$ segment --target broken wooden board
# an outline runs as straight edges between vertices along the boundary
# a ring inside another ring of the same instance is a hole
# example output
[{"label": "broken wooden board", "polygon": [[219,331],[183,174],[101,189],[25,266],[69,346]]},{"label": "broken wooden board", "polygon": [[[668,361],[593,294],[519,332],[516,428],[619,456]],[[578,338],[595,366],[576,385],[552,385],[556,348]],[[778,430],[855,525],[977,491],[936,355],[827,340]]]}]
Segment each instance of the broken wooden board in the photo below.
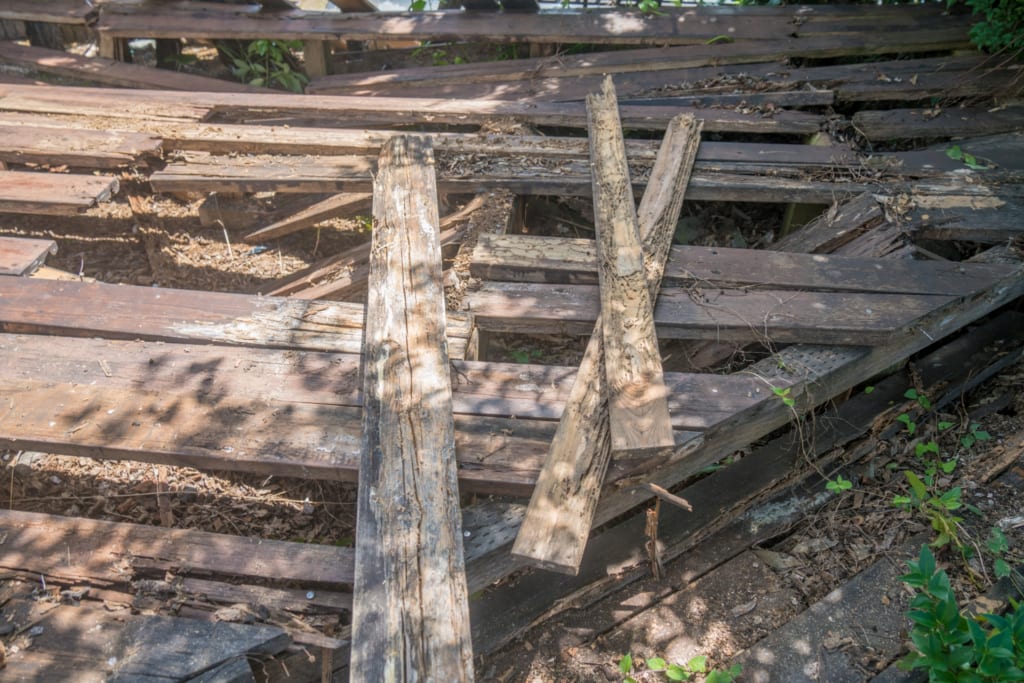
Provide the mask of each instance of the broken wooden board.
[{"label": "broken wooden board", "polygon": [[[214,110],[221,119],[258,123],[262,119],[301,118],[306,126],[314,119],[327,119],[334,125],[347,122],[363,129],[369,124],[433,124],[478,125],[497,118],[512,117],[532,124],[581,128],[586,127],[586,115],[582,103],[527,103],[479,100],[449,100],[433,98],[310,96],[299,97],[287,94],[237,93],[204,92],[200,93],[67,87],[58,88],[22,85],[2,85],[0,89],[0,110],[12,111],[107,115],[120,118],[139,116],[143,118],[197,120]],[[726,132],[811,134],[818,131],[824,120],[821,116],[797,112],[780,111],[771,117],[725,110],[666,107],[629,106],[620,108],[620,116],[627,127],[640,130],[663,130],[673,116],[689,112],[704,122],[705,129]]]},{"label": "broken wooden board", "polygon": [[48,255],[57,254],[57,244],[53,240],[12,237],[0,237],[0,275],[8,275],[21,276],[31,274],[43,265]]},{"label": "broken wooden board", "polygon": [[245,235],[244,240],[250,243],[257,243],[262,240],[277,238],[303,229],[332,218],[342,216],[348,216],[370,208],[372,201],[372,195],[364,193],[362,194],[342,194],[331,197],[304,209],[293,215],[251,232]]},{"label": "broken wooden board", "polygon": [[24,46],[8,42],[0,42],[0,62],[30,68],[45,73],[104,84],[108,86],[196,92],[210,91],[215,92],[260,92],[257,88],[237,82],[178,72],[173,70],[151,68],[98,57],[85,57],[68,52],[37,47]]},{"label": "broken wooden board", "polygon": [[912,211],[906,226],[908,233],[922,239],[963,241],[987,244],[1002,244],[1024,235],[1024,204],[994,198],[991,202],[982,203],[976,208],[972,208],[967,200],[964,206],[944,206],[942,202],[932,206],[920,206]]},{"label": "broken wooden board", "polygon": [[[699,339],[779,343],[801,342],[846,345],[876,345],[886,343],[895,332],[912,324],[920,317],[954,300],[953,296],[863,293],[859,292],[808,292],[788,290],[760,290],[674,287],[662,288],[653,314],[660,339]],[[487,332],[587,335],[600,311],[599,296],[595,287],[586,285],[543,285],[524,283],[487,283],[469,295],[468,302],[478,328]]]},{"label": "broken wooden board", "polygon": [[374,224],[363,354],[363,409],[356,534],[356,556],[352,623],[351,678],[356,681],[423,679],[472,682],[473,662],[459,503],[449,363],[445,341],[445,304],[438,230],[439,220],[433,154],[429,139],[399,135],[383,145],[373,197]]},{"label": "broken wooden board", "polygon": [[0,8],[0,20],[9,21],[29,21],[60,24],[74,24],[85,25],[95,16],[96,10],[92,5],[78,2],[74,0],[50,0],[45,3],[40,3],[33,0],[6,0]]},{"label": "broken wooden board", "polygon": [[[3,278],[0,282],[0,331],[145,340],[358,353],[362,344],[363,305],[339,302],[307,301],[206,291],[201,298],[192,291],[95,283]],[[464,358],[472,342],[473,329],[470,319],[456,313],[447,317],[451,358]]]},{"label": "broken wooden board", "polygon": [[62,129],[47,127],[13,126],[0,124],[0,161],[11,163],[30,163],[103,169],[118,168],[160,157],[162,149],[161,138],[141,133]]},{"label": "broken wooden board", "polygon": [[[602,335],[603,357],[612,453],[652,454],[673,445],[660,353],[652,312],[652,301],[656,294],[648,289],[644,259],[614,87],[607,77],[600,93],[587,98],[596,238],[596,262],[600,283],[600,312],[594,332]],[[651,237],[668,246],[674,226],[660,225],[662,234]]]},{"label": "broken wooden board", "polygon": [[855,112],[852,120],[854,128],[868,139],[873,141],[912,137],[962,137],[1014,132],[1024,128],[1024,106],[1005,105],[997,108],[985,107],[964,107],[923,109],[863,110]]},{"label": "broken wooden board", "polygon": [[7,655],[5,674],[17,680],[74,680],[78,681],[139,680],[156,683],[175,683],[192,679],[208,670],[245,655],[270,656],[283,651],[291,642],[289,636],[277,626],[248,625],[149,615],[132,615],[126,610],[108,610],[104,606],[88,604],[70,605],[12,601],[5,606],[5,612],[18,612],[14,623],[17,629],[40,629],[28,647]]},{"label": "broken wooden board", "polygon": [[[592,333],[566,406],[512,549],[513,555],[531,563],[569,573],[578,571],[612,452],[607,414],[608,400],[601,364],[603,333],[596,328]],[[645,283],[653,297],[659,287],[670,243],[663,233],[677,223],[700,138],[700,124],[682,115],[670,124],[651,175],[651,180],[641,202],[638,219],[645,250]],[[677,394],[669,389],[670,400],[677,396],[692,404],[692,395]]]},{"label": "broken wooden board", "polygon": [[[989,286],[1007,271],[1002,266],[944,261],[882,261],[875,259],[716,247],[684,246],[672,246],[664,276],[664,284],[674,286],[721,286],[731,288],[799,289],[804,290],[960,295]],[[484,234],[479,236],[471,265],[471,274],[484,280],[561,284],[593,284],[597,282],[595,240],[570,238]]]},{"label": "broken wooden board", "polygon": [[0,170],[0,213],[22,213],[52,215],[74,215],[110,198],[119,188],[118,180],[114,177]]}]

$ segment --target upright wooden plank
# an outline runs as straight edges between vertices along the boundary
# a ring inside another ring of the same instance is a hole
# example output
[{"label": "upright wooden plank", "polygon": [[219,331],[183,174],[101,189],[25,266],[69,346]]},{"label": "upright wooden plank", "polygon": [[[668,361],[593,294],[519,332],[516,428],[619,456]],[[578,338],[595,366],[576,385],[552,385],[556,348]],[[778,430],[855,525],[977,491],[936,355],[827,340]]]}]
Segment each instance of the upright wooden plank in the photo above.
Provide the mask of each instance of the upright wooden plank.
[{"label": "upright wooden plank", "polygon": [[472,653],[457,481],[449,363],[445,342],[445,311],[438,227],[437,193],[432,150],[428,139],[406,136],[392,138],[382,149],[374,191],[374,226],[363,360],[364,384],[363,433],[358,492],[351,673],[353,681],[473,680]]},{"label": "upright wooden plank", "polygon": [[47,256],[57,252],[57,245],[53,240],[9,237],[0,237],[0,275],[13,275],[18,276],[30,274],[45,262]]},{"label": "upright wooden plank", "polygon": [[600,94],[588,96],[589,133],[601,308],[599,325],[602,331],[612,453],[648,455],[673,446],[673,439],[650,292],[646,281],[643,255],[615,90],[611,77],[606,77]]},{"label": "upright wooden plank", "polygon": [[[606,393],[601,363],[603,354],[601,328],[595,328],[588,345],[526,513],[512,549],[514,555],[533,564],[575,575],[581,562],[611,455]],[[676,225],[699,143],[701,124],[691,117],[680,116],[670,123],[638,212],[638,222],[648,258],[647,272],[649,286],[654,293],[660,285],[660,275],[670,243],[661,237]]]}]

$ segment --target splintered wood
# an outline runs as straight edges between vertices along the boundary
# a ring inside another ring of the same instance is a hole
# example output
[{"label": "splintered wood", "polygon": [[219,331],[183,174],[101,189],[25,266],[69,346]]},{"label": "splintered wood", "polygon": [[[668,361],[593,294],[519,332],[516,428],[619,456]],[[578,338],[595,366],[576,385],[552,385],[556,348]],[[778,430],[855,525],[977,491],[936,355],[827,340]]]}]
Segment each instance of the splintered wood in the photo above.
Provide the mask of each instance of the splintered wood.
[{"label": "splintered wood", "polygon": [[363,355],[363,431],[358,493],[351,674],[352,681],[472,681],[472,652],[456,471],[454,429],[448,355],[445,346],[445,315],[438,227],[437,193],[431,144],[425,137],[396,137],[383,146],[373,196],[374,225]]},{"label": "splintered wood", "polygon": [[672,447],[673,439],[652,305],[652,294],[647,288],[637,219],[614,88],[610,77],[605,80],[601,95],[588,96],[587,103],[590,120],[590,145],[601,307],[601,315],[595,328],[602,331],[612,447],[612,453],[647,454]]},{"label": "splintered wood", "polygon": [[[528,508],[512,550],[513,554],[533,564],[574,575],[578,570],[594,518],[601,489],[611,456],[607,393],[602,363],[603,351],[601,326],[597,326],[591,337]],[[670,123],[640,205],[638,223],[643,245],[649,294],[656,295],[671,242],[671,234],[677,222],[699,143],[701,124],[689,116],[679,116]]]}]

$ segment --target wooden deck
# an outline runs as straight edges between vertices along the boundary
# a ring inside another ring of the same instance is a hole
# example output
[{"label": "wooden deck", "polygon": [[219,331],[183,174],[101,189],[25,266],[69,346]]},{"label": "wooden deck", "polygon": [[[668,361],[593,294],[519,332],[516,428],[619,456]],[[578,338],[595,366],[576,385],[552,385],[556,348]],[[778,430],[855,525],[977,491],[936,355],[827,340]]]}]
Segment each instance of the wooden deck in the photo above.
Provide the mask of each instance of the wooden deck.
[{"label": "wooden deck", "polygon": [[[700,537],[722,542],[691,560],[703,574],[793,521],[781,518],[756,532],[738,526],[737,515],[770,495],[798,496],[795,485],[821,486],[778,437],[759,446],[756,455],[693,483],[700,471],[834,401],[835,418],[813,423],[815,463],[840,459],[831,449],[861,434],[908,383],[894,367],[914,357],[923,387],[963,388],[1022,356],[1020,315],[1002,310],[1024,295],[1024,147],[1022,107],[985,100],[1020,81],[1020,68],[964,53],[969,22],[932,5],[870,8],[817,6],[668,8],[652,17],[621,10],[496,12],[481,7],[441,13],[323,13],[249,5],[107,2],[87,11],[75,3],[8,3],[0,19],[94,25],[110,58],[126,38],[303,39],[311,52],[335,41],[473,39],[541,44],[586,42],[623,48],[596,53],[322,76],[301,96],[12,44],[0,44],[0,63],[27,65],[101,87],[0,84],[0,210],[17,227],[0,238],[0,445],[9,450],[359,484],[360,529],[351,549],[9,510],[0,512],[7,618],[20,633],[42,627],[36,646],[7,657],[9,671],[23,678],[151,674],[161,680],[254,680],[245,656],[258,657],[269,681],[359,678],[389,664],[374,653],[441,646],[426,662],[446,680],[472,680],[471,657],[495,650],[575,590],[608,590],[646,571],[643,504],[670,489],[693,507],[692,513],[663,513],[664,557],[692,552]],[[105,226],[106,209],[126,203],[118,179],[131,188],[135,220],[139,192],[307,195],[301,208],[236,235],[250,246],[276,243],[332,217],[374,213],[372,239],[263,286],[260,294],[132,286],[44,272],[61,239],[26,239],[19,217],[40,214]],[[815,219],[758,249],[669,243],[683,207],[693,202],[800,205]],[[582,364],[495,361],[488,342],[541,333],[591,339]],[[545,197],[572,207],[587,237],[529,233],[523,209]],[[458,254],[473,278],[458,310],[444,310],[450,260]],[[757,358],[723,374],[707,368],[747,344]],[[243,605],[262,615],[245,624],[216,623],[214,613]],[[874,152],[872,144],[905,137],[935,141],[910,151]],[[689,372],[663,369],[662,342],[690,360]],[[58,599],[49,612],[31,597],[40,576]],[[296,618],[329,614],[335,627],[316,631]],[[171,667],[166,652],[177,648],[196,652]],[[846,394],[870,378],[876,395]],[[970,166],[950,152],[953,145],[977,158]],[[438,207],[447,197],[461,197],[447,216]],[[430,610],[450,615],[438,629]]]}]

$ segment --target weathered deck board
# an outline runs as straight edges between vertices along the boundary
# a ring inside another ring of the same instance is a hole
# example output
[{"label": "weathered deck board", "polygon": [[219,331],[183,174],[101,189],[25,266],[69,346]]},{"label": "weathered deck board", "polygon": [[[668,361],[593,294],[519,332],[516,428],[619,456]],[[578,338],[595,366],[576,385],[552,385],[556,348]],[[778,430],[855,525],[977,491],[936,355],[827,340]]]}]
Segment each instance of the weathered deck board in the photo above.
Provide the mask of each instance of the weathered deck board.
[{"label": "weathered deck board", "polygon": [[[594,329],[602,334],[603,357],[612,453],[652,454],[673,444],[659,347],[652,312],[653,293],[648,289],[644,258],[615,92],[611,79],[606,77],[599,94],[588,96],[590,155],[595,219],[597,267],[599,277],[600,312]],[[659,225],[657,234],[647,236],[653,242],[666,248],[651,250],[666,255],[674,226]],[[655,268],[662,270],[664,258]]]},{"label": "weathered deck board", "polygon": [[[1006,267],[944,261],[919,261],[907,260],[884,262],[875,259],[716,247],[684,246],[672,246],[663,281],[672,287],[685,285],[814,290],[959,295],[985,287],[1005,273]],[[485,234],[478,237],[470,272],[480,279],[559,284],[593,284],[597,283],[595,241],[589,239]]]},{"label": "weathered deck board", "polygon": [[[415,123],[468,125],[481,124],[496,118],[513,117],[533,124],[582,128],[587,125],[583,103],[529,103],[477,100],[456,101],[434,98],[311,96],[299,97],[282,93],[262,94],[205,92],[201,93],[66,87],[57,88],[11,84],[0,86],[0,110],[78,114],[93,113],[121,118],[138,116],[143,118],[197,120],[212,111],[227,119],[244,118],[248,122],[257,122],[262,118],[328,119],[334,125],[352,120],[359,129],[369,124],[402,124]],[[824,120],[821,116],[799,112],[781,111],[770,117],[725,110],[666,107],[626,106],[619,111],[624,124],[633,129],[663,130],[671,118],[681,113],[690,113],[703,120],[706,129],[727,132],[811,134],[817,132]]]},{"label": "weathered deck board", "polygon": [[852,121],[856,129],[868,139],[874,141],[910,137],[945,137],[974,136],[1017,131],[1024,129],[1024,106],[1009,105],[1000,108],[982,107],[958,107],[940,110],[900,109],[876,111],[862,110],[854,113]]},{"label": "weathered deck board", "polygon": [[[205,291],[200,298],[192,291],[94,283],[4,278],[0,280],[0,331],[162,341],[218,344],[355,353],[362,347],[363,305],[339,302],[305,301]],[[448,333],[451,357],[463,359],[472,334],[472,324],[465,316],[449,315]]]},{"label": "weathered deck board", "polygon": [[255,580],[271,579],[282,584],[294,581],[301,585],[330,587],[336,590],[347,590],[353,581],[354,551],[348,548],[243,537],[239,536],[8,510],[0,512],[0,528],[6,536],[5,553],[0,556],[0,566],[7,570],[21,570],[74,582],[88,579],[116,584],[131,580],[119,568],[126,564],[145,563],[147,567],[187,568],[186,573],[231,579],[240,578]]},{"label": "weathered deck board", "polygon": [[0,170],[0,212],[54,215],[73,215],[107,199],[118,190],[118,180],[114,177]]},{"label": "weathered deck board", "polygon": [[[578,571],[610,460],[612,456],[607,392],[604,386],[601,360],[603,333],[596,328],[592,333],[566,406],[512,549],[513,555],[531,563],[569,573]],[[670,243],[659,233],[676,225],[685,194],[685,189],[700,140],[700,124],[687,117],[680,117],[670,124],[638,212],[638,223],[645,252],[645,283],[652,296],[656,296]],[[707,396],[681,393],[669,388],[669,399],[681,398],[684,406],[699,406]]]},{"label": "weathered deck board", "polygon": [[439,221],[433,153],[428,139],[399,135],[383,146],[373,192],[374,224],[362,365],[364,388],[356,536],[356,553],[350,675],[354,681],[430,679],[469,682],[474,677],[456,465],[451,389],[445,337],[445,306],[438,227]]},{"label": "weathered deck board", "polygon": [[13,237],[0,237],[0,275],[9,275],[20,276],[30,274],[43,264],[48,256],[57,252],[57,246],[54,240]]},{"label": "weathered deck board", "polygon": [[27,67],[46,73],[90,81],[116,87],[143,88],[195,92],[209,91],[216,92],[260,92],[256,88],[234,81],[223,80],[163,69],[155,69],[98,57],[85,57],[67,52],[37,47],[24,46],[8,42],[0,42],[0,62]]},{"label": "weathered deck board", "polygon": [[[940,306],[952,301],[956,297],[936,295],[874,294],[856,292],[807,292],[787,290],[756,290],[676,287],[662,289],[653,313],[659,338],[821,343],[830,344],[875,345],[885,343],[893,333]],[[599,297],[595,287],[586,285],[546,285],[511,283],[487,283],[469,296],[469,305],[479,329],[498,332],[586,334],[599,314]]]},{"label": "weathered deck board", "polygon": [[122,133],[88,130],[76,130],[47,127],[13,126],[0,124],[0,161],[12,163],[32,163],[75,166],[104,169],[121,167],[160,156],[163,143],[159,137],[138,133],[126,132]]},{"label": "weathered deck board", "polygon": [[34,21],[61,24],[76,24],[85,25],[97,12],[93,6],[72,0],[49,0],[45,3],[41,3],[34,0],[6,0],[0,8],[0,20],[13,21]]}]

